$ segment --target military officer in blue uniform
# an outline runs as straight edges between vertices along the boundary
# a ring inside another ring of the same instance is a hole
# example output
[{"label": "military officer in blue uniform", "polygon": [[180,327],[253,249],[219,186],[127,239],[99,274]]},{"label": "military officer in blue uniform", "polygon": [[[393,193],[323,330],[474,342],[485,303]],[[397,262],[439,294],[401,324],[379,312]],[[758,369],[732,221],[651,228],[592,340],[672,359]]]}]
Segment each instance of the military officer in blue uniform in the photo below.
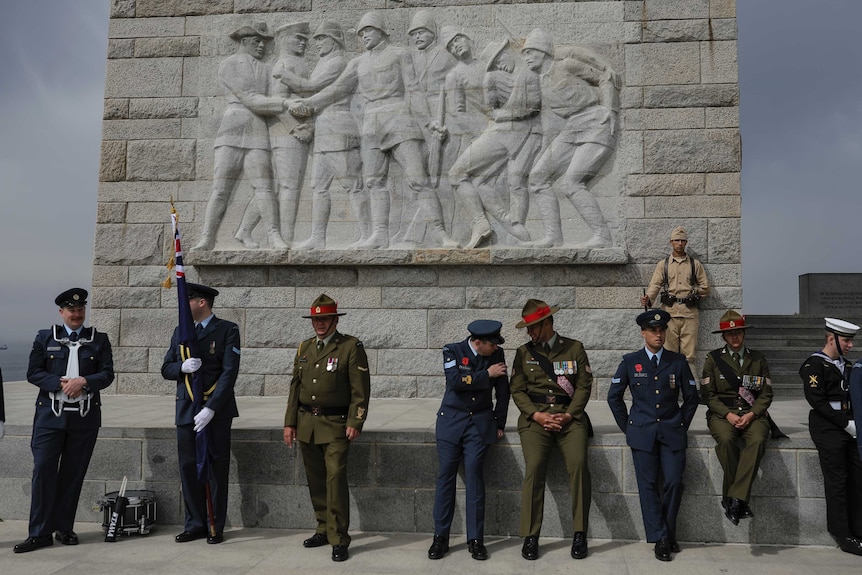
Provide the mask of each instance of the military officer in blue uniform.
[{"label": "military officer in blue uniform", "polygon": [[[862,406],[862,359],[860,359],[852,367],[850,379],[850,389],[849,389],[851,404]],[[856,430],[862,430],[862,408],[854,410],[854,422]],[[857,433],[856,439],[860,458],[862,460],[862,437]]]},{"label": "military officer in blue uniform", "polygon": [[812,408],[809,414],[809,432],[817,450],[824,481],[827,529],[842,551],[862,556],[862,462],[858,451],[856,422],[853,414],[862,410],[862,405],[852,402],[850,390],[853,385],[851,363],[844,358],[853,347],[853,339],[860,326],[835,318],[825,318],[825,348],[808,357],[799,370],[806,399]]},{"label": "military officer in blue uniform", "polygon": [[449,548],[449,534],[454,512],[457,473],[463,457],[464,462],[466,494],[466,520],[468,549],[475,560],[485,560],[488,556],[483,540],[485,508],[484,462],[490,446],[503,437],[510,394],[504,351],[498,347],[506,341],[500,334],[502,323],[492,320],[475,320],[468,325],[469,337],[461,342],[448,344],[442,349],[446,386],[442,403],[437,413],[436,438],[439,465],[435,493],[434,511],[435,535],[427,557],[435,560],[443,557]]},{"label": "military officer in blue uniform", "polygon": [[[241,353],[239,328],[235,323],[216,317],[212,310],[218,290],[204,285],[187,283],[189,303],[196,327],[199,358],[182,359],[179,347],[179,326],[175,329],[161,369],[162,376],[167,380],[176,382],[176,416],[178,455],[185,510],[184,531],[175,537],[176,542],[183,543],[206,537],[208,544],[221,544],[227,515],[228,485],[232,420],[239,416],[234,389],[239,370]],[[210,432],[208,445],[211,459],[209,483],[213,504],[215,534],[208,533],[206,489],[197,479],[195,442],[197,433],[208,427]],[[196,415],[191,388],[186,386],[184,374],[190,374],[202,369],[204,388],[204,406]]]},{"label": "military officer in blue uniform", "polygon": [[[608,394],[608,403],[619,428],[626,434],[627,444],[631,447],[647,541],[655,543],[654,555],[661,561],[670,561],[679,548],[676,538],[676,522],[683,491],[683,474],[686,462],[687,432],[697,409],[699,396],[695,379],[684,356],[663,348],[670,314],[664,310],[652,309],[639,314],[636,319],[645,343],[644,348],[624,356],[611,382]],[[632,404],[629,412],[623,399],[626,388],[630,389]],[[659,475],[663,476],[663,484],[659,483]],[[679,403],[680,393],[683,401]]]},{"label": "military officer in blue uniform", "polygon": [[81,288],[72,288],[60,294],[55,300],[63,324],[38,331],[30,354],[27,375],[28,381],[39,388],[34,419],[31,447],[34,458],[28,538],[14,547],[14,553],[25,553],[53,544],[52,534],[64,545],[78,545],[78,537],[73,528],[82,486],[95,445],[101,423],[101,404],[99,391],[109,386],[114,378],[112,348],[107,335],[84,325],[88,292]]},{"label": "military officer in blue uniform", "polygon": [[3,391],[3,385],[2,370],[0,370],[0,438],[4,437],[5,433],[5,407]]}]

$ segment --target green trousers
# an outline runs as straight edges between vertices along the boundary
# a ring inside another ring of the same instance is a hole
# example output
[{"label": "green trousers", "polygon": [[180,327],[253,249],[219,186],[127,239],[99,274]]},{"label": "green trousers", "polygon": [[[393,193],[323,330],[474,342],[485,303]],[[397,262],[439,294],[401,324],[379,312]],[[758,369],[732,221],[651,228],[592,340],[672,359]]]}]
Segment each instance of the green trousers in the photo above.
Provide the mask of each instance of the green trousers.
[{"label": "green trousers", "polygon": [[343,439],[324,444],[300,442],[312,505],[317,523],[316,533],[325,534],[330,545],[349,545],[351,539],[348,534],[349,520],[349,494],[347,476],[347,466],[349,447],[349,440]]},{"label": "green trousers", "polygon": [[710,413],[708,424],[709,430],[716,442],[716,454],[724,472],[722,492],[723,496],[739,499],[746,502],[750,501],[751,490],[761,460],[765,452],[766,444],[770,431],[766,417],[756,417],[745,431],[736,429],[725,419]]},{"label": "green trousers", "polygon": [[527,426],[519,429],[525,464],[525,475],[522,490],[520,529],[520,537],[540,535],[543,515],[547,469],[555,444],[561,454],[568,474],[573,520],[573,531],[587,531],[591,496],[591,480],[587,458],[588,429],[576,422],[571,423],[559,432],[548,432],[533,421]]}]

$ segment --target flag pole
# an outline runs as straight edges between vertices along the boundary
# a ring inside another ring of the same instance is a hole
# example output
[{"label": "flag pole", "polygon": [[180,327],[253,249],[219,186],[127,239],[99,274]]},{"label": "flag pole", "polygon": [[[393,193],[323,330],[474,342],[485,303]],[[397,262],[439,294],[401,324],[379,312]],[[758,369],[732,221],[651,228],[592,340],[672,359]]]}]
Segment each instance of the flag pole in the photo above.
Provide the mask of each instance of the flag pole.
[{"label": "flag pole", "polygon": [[[180,233],[178,223],[179,217],[171,197],[171,221],[174,238],[174,253],[167,266],[169,270],[174,269],[177,288],[179,323],[178,321],[180,355],[183,360],[192,357],[200,357],[191,309],[188,301]],[[211,489],[209,480],[210,464],[209,443],[210,429],[206,427],[196,433],[195,444],[197,479],[204,486],[209,528],[209,532],[212,537],[216,536],[214,509]],[[203,409],[204,384],[200,370],[190,374],[183,374],[184,383],[193,402],[195,415]],[[166,288],[170,288],[170,277],[162,284]]]}]

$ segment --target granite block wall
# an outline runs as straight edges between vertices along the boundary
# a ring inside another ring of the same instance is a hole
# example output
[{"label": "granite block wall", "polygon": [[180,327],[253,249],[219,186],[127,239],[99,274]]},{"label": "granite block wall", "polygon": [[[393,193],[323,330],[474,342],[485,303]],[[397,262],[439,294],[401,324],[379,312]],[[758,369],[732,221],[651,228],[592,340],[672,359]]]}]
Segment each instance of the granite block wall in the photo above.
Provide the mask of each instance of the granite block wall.
[{"label": "granite block wall", "polygon": [[[597,378],[596,395],[601,396],[621,354],[642,345],[634,321],[640,295],[657,261],[668,253],[669,231],[679,224],[689,229],[689,250],[704,262],[713,291],[702,310],[698,357],[719,343],[710,333],[725,308],[742,308],[740,228],[740,154],[735,0],[617,0],[534,2],[459,0],[421,1],[221,0],[217,2],[166,0],[112,0],[94,261],[91,323],[110,335],[117,357],[117,379],[107,393],[170,394],[173,388],[158,372],[176,317],[176,292],[160,288],[170,250],[169,200],[175,201],[187,249],[199,239],[213,182],[213,142],[227,101],[217,75],[218,63],[237,49],[227,34],[243,24],[265,21],[271,31],[288,22],[333,20],[344,26],[348,57],[360,53],[355,24],[370,10],[381,11],[394,45],[409,47],[408,24],[419,9],[427,9],[440,25],[457,25],[470,32],[480,47],[493,38],[511,35],[518,44],[537,26],[546,29],[559,45],[579,45],[599,52],[620,75],[618,147],[588,186],[608,220],[614,244],[599,250],[567,245],[554,248],[528,248],[501,242],[477,249],[251,250],[229,243],[251,188],[242,180],[226,213],[216,249],[186,254],[188,278],[220,288],[215,313],[239,324],[244,350],[237,392],[249,395],[285,395],[296,345],[310,335],[310,325],[300,317],[321,291],[337,299],[345,315],[339,328],[364,340],[371,364],[373,394],[378,397],[438,397],[442,392],[439,346],[464,337],[467,322],[481,317],[501,320],[510,350],[527,337],[513,327],[527,298],[540,298],[563,308],[555,322],[560,333],[584,341]],[[565,235],[576,240],[586,233],[585,224],[565,198],[565,184],[557,184]],[[308,181],[300,198],[295,240],[308,237],[311,213]],[[541,220],[532,207],[526,225],[534,236],[541,232]],[[333,214],[349,215],[346,199],[333,193]],[[318,58],[310,48],[305,59],[311,68]],[[333,235],[354,233],[333,223]]]}]

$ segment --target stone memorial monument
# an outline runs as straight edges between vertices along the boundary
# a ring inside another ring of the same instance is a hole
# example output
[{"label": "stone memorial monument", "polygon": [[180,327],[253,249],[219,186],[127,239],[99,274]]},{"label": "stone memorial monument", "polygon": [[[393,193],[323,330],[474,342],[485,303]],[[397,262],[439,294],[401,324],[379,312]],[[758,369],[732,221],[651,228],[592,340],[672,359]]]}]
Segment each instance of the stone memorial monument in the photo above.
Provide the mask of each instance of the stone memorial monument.
[{"label": "stone memorial monument", "polygon": [[741,280],[738,99],[735,4],[733,0],[679,0],[514,2],[357,0],[112,0],[93,288],[93,321],[116,342],[116,393],[171,394],[158,370],[176,315],[176,293],[160,288],[171,243],[169,204],[172,198],[180,215],[189,277],[220,289],[218,314],[240,325],[244,354],[238,394],[286,395],[295,348],[306,335],[300,316],[322,290],[351,312],[343,327],[363,340],[369,356],[374,397],[440,397],[443,390],[439,349],[474,318],[502,320],[506,340],[516,343],[527,337],[514,328],[524,301],[536,297],[564,308],[556,321],[587,346],[601,394],[622,352],[638,346],[630,321],[656,261],[665,256],[669,231],[681,224],[689,231],[689,248],[705,265],[712,287],[701,326],[711,326],[724,309],[742,306]]}]

